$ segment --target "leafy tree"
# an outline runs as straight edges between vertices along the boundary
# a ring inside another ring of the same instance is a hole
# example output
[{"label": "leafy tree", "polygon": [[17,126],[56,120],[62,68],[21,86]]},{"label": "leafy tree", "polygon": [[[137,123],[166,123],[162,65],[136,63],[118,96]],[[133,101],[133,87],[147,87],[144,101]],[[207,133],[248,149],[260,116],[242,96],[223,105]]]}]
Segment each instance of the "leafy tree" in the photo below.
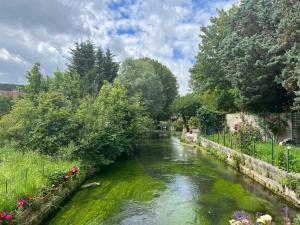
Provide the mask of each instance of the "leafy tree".
[{"label": "leafy tree", "polygon": [[197,110],[201,105],[200,101],[198,96],[193,94],[188,94],[186,95],[177,97],[172,107],[173,108],[173,112],[181,116],[182,117],[185,128],[189,131],[189,126],[188,122],[191,117],[197,115]]},{"label": "leafy tree", "polygon": [[105,80],[111,83],[114,82],[112,81],[116,78],[119,68],[119,64],[113,61],[113,57],[114,57],[109,49],[108,48],[105,54],[104,61],[104,75],[103,80]]},{"label": "leafy tree", "polygon": [[[224,70],[221,64],[220,52],[222,40],[224,40],[230,32],[230,28],[229,26],[232,16],[236,14],[237,8],[236,4],[227,12],[220,9],[218,16],[211,18],[211,25],[201,27],[201,45],[199,45],[199,52],[197,58],[196,64],[190,69],[190,84],[194,92],[201,93],[200,96],[204,94],[204,95],[211,94],[215,95],[215,105],[218,105],[218,109],[226,111],[232,111],[236,109],[234,97],[236,97],[231,95],[233,87],[231,81]],[[229,98],[225,100],[224,96],[228,96]]]},{"label": "leafy tree", "polygon": [[12,104],[12,98],[10,97],[4,96],[0,96],[0,116],[4,115],[10,112]]},{"label": "leafy tree", "polygon": [[145,106],[150,115],[153,119],[157,120],[159,116],[163,110],[165,98],[163,92],[163,86],[160,77],[156,72],[152,64],[141,59],[136,60],[132,59],[126,59],[122,64],[120,77],[119,78],[121,82],[128,90],[129,96],[133,96],[140,95]]},{"label": "leafy tree", "polygon": [[40,70],[40,65],[39,63],[35,63],[32,67],[30,71],[27,72],[27,75],[28,85],[25,86],[25,92],[32,96],[37,94],[41,92],[43,89],[43,76]]},{"label": "leafy tree", "polygon": [[284,54],[293,44],[281,43],[281,35],[278,31],[285,20],[287,16],[278,4],[279,1],[264,0],[254,1],[246,0],[242,1],[236,14],[232,19],[231,28],[231,33],[226,37],[222,43],[222,48],[221,52],[222,58],[222,64],[234,84],[240,91],[243,109],[250,111],[279,111],[286,110],[292,103],[292,97],[283,89],[282,85],[276,82],[286,65],[283,61]]},{"label": "leafy tree", "polygon": [[93,83],[95,76],[95,65],[96,57],[95,48],[93,44],[89,41],[86,42],[76,43],[75,48],[71,49],[71,55],[72,55],[70,63],[68,67],[69,67],[70,72],[79,74],[81,83],[80,86],[81,91],[80,89],[81,96],[84,96],[92,92],[91,88],[92,88],[91,84]]},{"label": "leafy tree", "polygon": [[76,124],[73,123],[72,119],[72,111],[71,102],[66,99],[60,92],[49,92],[47,93],[40,93],[35,100],[34,105],[31,98],[25,98],[17,101],[10,114],[4,116],[0,122],[1,131],[0,135],[3,140],[16,144],[18,148],[23,149],[39,150],[46,154],[53,155],[62,147],[67,146],[74,137],[76,133]]},{"label": "leafy tree", "polygon": [[128,89],[128,93],[130,96],[134,96],[139,93],[145,106],[151,117],[156,120],[165,119],[170,116],[170,106],[174,100],[177,94],[177,86],[175,77],[168,68],[157,61],[147,58],[144,58],[135,60],[131,59],[128,59],[123,62],[120,73],[120,80],[123,85]]},{"label": "leafy tree", "polygon": [[116,78],[119,67],[119,64],[113,60],[113,56],[114,57],[108,48],[105,55],[100,47],[96,49],[92,42],[86,41],[87,42],[76,43],[75,46],[71,51],[71,59],[68,68],[71,74],[79,73],[80,81],[80,89],[81,96],[85,96],[89,94],[95,97],[97,96],[102,85],[104,80],[111,82]]},{"label": "leafy tree", "polygon": [[135,145],[148,129],[150,120],[146,117],[141,104],[138,98],[129,98],[126,89],[118,81],[112,84],[105,82],[98,97],[94,101],[88,97],[83,101],[76,114],[75,117],[77,121],[82,121],[82,123],[80,131],[77,154],[84,158],[84,159],[96,162],[101,165],[109,164],[118,158],[121,154],[125,153],[130,154],[133,150]]},{"label": "leafy tree", "polygon": [[80,104],[78,103],[80,96],[80,86],[81,82],[79,74],[67,70],[67,71],[63,72],[57,71],[55,72],[53,77],[48,77],[48,81],[47,84],[49,88],[49,91],[56,91],[62,93],[67,99],[72,101],[73,104]]},{"label": "leafy tree", "polygon": [[155,60],[148,58],[143,58],[142,60],[146,62],[148,62],[152,64],[155,70],[155,73],[159,75],[163,88],[163,99],[164,97],[163,109],[160,115],[159,116],[160,119],[168,119],[170,116],[171,112],[171,108],[170,108],[175,99],[178,94],[178,88],[177,81],[175,76],[167,67],[156,60]]}]

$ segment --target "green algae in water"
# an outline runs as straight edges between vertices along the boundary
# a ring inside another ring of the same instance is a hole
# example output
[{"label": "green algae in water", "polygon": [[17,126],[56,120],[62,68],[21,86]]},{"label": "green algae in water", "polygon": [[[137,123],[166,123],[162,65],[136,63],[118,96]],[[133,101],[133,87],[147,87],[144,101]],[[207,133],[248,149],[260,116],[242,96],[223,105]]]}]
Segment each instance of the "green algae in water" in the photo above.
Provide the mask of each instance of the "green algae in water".
[{"label": "green algae in water", "polygon": [[116,224],[127,225],[188,225],[192,224],[211,225],[226,225],[234,211],[245,210],[251,213],[260,212],[271,214],[278,225],[284,224],[279,219],[280,210],[287,205],[267,191],[250,182],[233,170],[210,156],[200,153],[194,149],[182,146],[177,139],[172,139],[156,140],[140,150],[140,154],[134,159],[117,163],[111,166],[103,173],[88,182],[93,182],[101,180],[101,186],[93,188],[81,190],[74,196],[50,222],[51,225],[64,225],[105,224],[112,225]]},{"label": "green algae in water", "polygon": [[101,186],[99,187],[80,190],[62,210],[57,215],[50,223],[52,225],[82,225],[86,224],[91,225],[96,224],[100,224],[110,216],[117,212],[125,201],[134,200],[132,201],[144,202],[152,200],[154,197],[156,192],[164,188],[164,183],[146,175],[142,164],[137,160],[130,160],[128,161],[120,162],[115,165],[111,166],[107,172],[92,179],[88,182],[92,182],[101,180]]}]

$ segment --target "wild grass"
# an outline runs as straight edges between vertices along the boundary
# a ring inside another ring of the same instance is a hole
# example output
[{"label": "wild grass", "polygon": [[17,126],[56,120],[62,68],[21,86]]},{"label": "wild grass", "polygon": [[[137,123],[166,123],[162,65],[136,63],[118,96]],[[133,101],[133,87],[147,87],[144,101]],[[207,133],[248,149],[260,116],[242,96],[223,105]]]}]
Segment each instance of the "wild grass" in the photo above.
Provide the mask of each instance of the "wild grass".
[{"label": "wild grass", "polygon": [[72,161],[51,157],[47,157],[37,152],[32,151],[24,153],[18,151],[11,147],[5,147],[0,149],[0,211],[15,209],[17,200],[22,197],[31,195],[34,196],[38,195],[43,188],[46,188],[51,186],[49,178],[50,175],[56,172],[63,172],[75,165],[80,163],[77,161]]}]

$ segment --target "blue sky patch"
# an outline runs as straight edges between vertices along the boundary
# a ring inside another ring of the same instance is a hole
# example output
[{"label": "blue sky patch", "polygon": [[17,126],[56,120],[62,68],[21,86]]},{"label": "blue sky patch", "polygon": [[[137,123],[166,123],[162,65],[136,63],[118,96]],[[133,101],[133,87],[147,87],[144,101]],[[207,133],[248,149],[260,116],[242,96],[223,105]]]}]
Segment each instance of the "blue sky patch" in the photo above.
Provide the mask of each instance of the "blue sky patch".
[{"label": "blue sky patch", "polygon": [[182,53],[179,49],[175,48],[173,50],[173,59],[178,60],[179,59],[183,59],[184,57]]}]

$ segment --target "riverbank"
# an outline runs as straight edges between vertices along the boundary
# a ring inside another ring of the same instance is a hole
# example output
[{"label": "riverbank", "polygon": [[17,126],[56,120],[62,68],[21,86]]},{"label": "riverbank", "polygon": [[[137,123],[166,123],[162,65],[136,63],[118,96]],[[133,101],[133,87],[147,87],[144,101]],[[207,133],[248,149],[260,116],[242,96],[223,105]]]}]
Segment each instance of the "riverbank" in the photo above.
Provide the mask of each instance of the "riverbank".
[{"label": "riverbank", "polygon": [[[199,149],[204,150],[209,152],[220,160],[226,163],[240,172],[246,175],[261,185],[267,188],[274,193],[292,204],[300,210],[300,175],[293,173],[288,173],[270,164],[250,156],[234,150],[204,138],[205,137],[199,137],[198,141],[189,142],[190,138],[190,133],[186,139],[183,133],[183,140],[194,146],[199,147]],[[199,144],[202,146],[200,148]]]},{"label": "riverbank", "polygon": [[139,149],[136,155],[102,169],[100,174],[86,182],[91,183],[101,181],[101,186],[88,189],[80,189],[59,208],[56,213],[43,222],[43,225],[83,225],[100,224],[113,225],[117,224],[130,225],[134,224],[179,225],[185,224],[222,225],[227,224],[234,212],[243,209],[251,214],[254,219],[257,212],[267,213],[271,215],[275,223],[279,225],[283,224],[280,212],[283,208],[290,207],[289,214],[293,216],[297,213],[289,204],[261,186],[257,185],[245,176],[241,176],[238,172],[213,157],[198,150],[192,146],[186,146],[181,144],[178,138],[171,137],[151,140]]}]

